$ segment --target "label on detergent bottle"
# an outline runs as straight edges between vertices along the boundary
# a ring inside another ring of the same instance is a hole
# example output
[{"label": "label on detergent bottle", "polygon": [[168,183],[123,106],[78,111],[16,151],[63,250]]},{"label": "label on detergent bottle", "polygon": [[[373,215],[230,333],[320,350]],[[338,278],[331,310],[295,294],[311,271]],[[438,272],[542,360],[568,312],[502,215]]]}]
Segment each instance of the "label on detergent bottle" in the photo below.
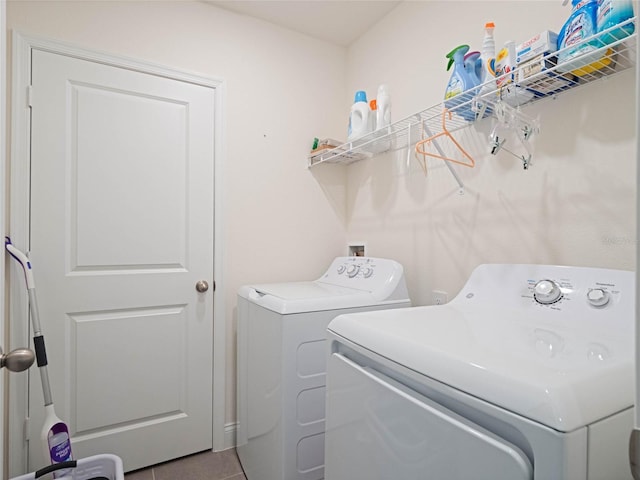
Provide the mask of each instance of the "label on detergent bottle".
[{"label": "label on detergent bottle", "polygon": [[[598,26],[605,25],[605,22],[608,18],[611,12],[612,5],[610,0],[598,0],[597,23]],[[597,29],[600,30],[602,29]]]},{"label": "label on detergent bottle", "polygon": [[502,87],[512,82],[513,78],[513,69],[516,58],[515,57],[515,43],[512,41],[508,41],[502,49],[498,53],[495,60],[495,65],[496,83],[498,88]]},{"label": "label on detergent bottle", "polygon": [[[586,0],[576,3],[573,7],[573,12],[569,19],[563,27],[560,37],[560,48],[568,47],[574,45],[595,34],[596,32],[596,15],[597,3],[593,0]],[[574,53],[570,53],[572,56]]]},{"label": "label on detergent bottle", "polygon": [[[56,423],[50,430],[47,437],[48,442],[50,458],[52,464],[60,463],[72,460],[72,453],[68,430],[64,423]],[[54,477],[59,478],[66,475],[70,475],[71,469],[65,469],[54,472]]]},{"label": "label on detergent bottle", "polygon": [[[633,9],[633,4],[631,0],[597,0],[597,14],[596,29],[598,33],[611,28],[632,18],[634,14]],[[599,47],[603,44],[608,44],[632,34],[635,28],[634,23],[630,22],[625,24],[623,27],[613,30],[602,36],[596,46]]]},{"label": "label on detergent bottle", "polygon": [[71,448],[68,435],[65,431],[57,434],[53,435],[49,438],[50,456],[53,463],[61,463],[67,461],[71,459]]},{"label": "label on detergent bottle", "polygon": [[458,76],[454,74],[451,78],[446,90],[445,95],[445,99],[449,99],[460,94],[464,91],[464,86],[462,80]]},{"label": "label on detergent bottle", "polygon": [[[578,13],[569,23],[565,32],[565,39],[564,46],[567,47],[578,43],[590,36],[596,34],[591,13],[585,10],[585,11]],[[586,1],[579,4],[576,8],[578,9],[593,2]]]}]

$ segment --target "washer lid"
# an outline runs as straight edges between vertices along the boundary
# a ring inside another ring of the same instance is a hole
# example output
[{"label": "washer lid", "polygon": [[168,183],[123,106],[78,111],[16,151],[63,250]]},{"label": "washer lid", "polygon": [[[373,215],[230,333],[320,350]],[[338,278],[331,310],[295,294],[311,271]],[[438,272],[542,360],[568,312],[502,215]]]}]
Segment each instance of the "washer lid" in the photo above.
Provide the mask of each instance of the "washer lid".
[{"label": "washer lid", "polygon": [[535,312],[519,309],[488,308],[477,305],[471,310],[448,304],[444,305],[340,315],[329,324],[329,331],[412,370],[560,431],[568,432],[589,424],[633,405],[633,335],[622,334],[604,325],[600,328],[568,329],[559,322],[553,325],[539,322]]},{"label": "washer lid", "polygon": [[339,296],[359,294],[366,292],[362,290],[323,283],[314,281],[308,282],[279,283],[256,285],[252,287],[259,293],[265,295],[271,295],[284,301],[299,300],[320,299],[335,296]]},{"label": "washer lid", "polygon": [[380,300],[369,291],[330,284],[318,281],[305,282],[275,283],[240,287],[238,294],[242,297],[273,311],[282,314],[287,314],[361,307],[377,305],[403,303],[409,305],[408,299],[397,300],[393,299]]}]

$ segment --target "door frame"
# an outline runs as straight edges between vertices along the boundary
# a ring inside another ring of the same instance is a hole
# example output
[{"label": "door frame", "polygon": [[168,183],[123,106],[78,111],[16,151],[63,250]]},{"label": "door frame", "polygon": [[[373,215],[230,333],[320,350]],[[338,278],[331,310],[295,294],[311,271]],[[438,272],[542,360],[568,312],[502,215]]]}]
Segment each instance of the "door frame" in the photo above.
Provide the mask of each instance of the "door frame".
[{"label": "door frame", "polygon": [[[0,48],[0,98],[0,227],[0,238],[4,239],[5,229],[5,202],[7,189],[6,168],[6,147],[7,131],[6,127],[7,105],[6,101],[8,94],[6,79],[6,45]],[[0,411],[0,475],[4,478],[8,478],[8,462],[5,448],[8,439],[6,433],[5,427],[8,423],[8,404],[5,385],[7,381],[7,372],[3,369],[0,374]],[[0,274],[0,323],[0,345],[4,351],[8,351],[5,339],[5,330],[7,326],[5,311],[5,276]],[[6,0],[0,0],[0,39],[6,39]],[[5,259],[5,249],[0,249],[0,265],[4,265]]]},{"label": "door frame", "polygon": [[[221,292],[214,296],[212,346],[213,350],[212,435],[213,451],[219,451],[229,447],[225,441],[226,377],[226,330],[223,267],[223,239],[222,230],[223,194],[222,167],[225,154],[224,142],[225,135],[224,118],[226,83],[224,79],[199,76],[148,62],[86,49],[64,42],[23,34],[14,30],[13,34],[12,109],[11,120],[10,187],[9,230],[13,244],[24,249],[29,240],[30,160],[30,112],[31,56],[33,50],[40,50],[207,87],[215,89],[214,136],[214,266],[215,291]],[[14,419],[25,419],[27,411],[28,385],[26,375],[11,377],[9,397],[9,418],[14,420],[9,422],[9,438],[24,438],[25,426],[23,422]],[[9,291],[9,319],[26,319],[28,310],[28,299],[22,286],[24,274],[13,261],[9,266],[9,285],[22,285]],[[28,322],[21,321],[17,325],[8,320],[10,345],[28,346]],[[17,451],[9,450],[7,459],[11,470],[26,471],[26,445],[16,448],[17,441],[6,443]]]}]

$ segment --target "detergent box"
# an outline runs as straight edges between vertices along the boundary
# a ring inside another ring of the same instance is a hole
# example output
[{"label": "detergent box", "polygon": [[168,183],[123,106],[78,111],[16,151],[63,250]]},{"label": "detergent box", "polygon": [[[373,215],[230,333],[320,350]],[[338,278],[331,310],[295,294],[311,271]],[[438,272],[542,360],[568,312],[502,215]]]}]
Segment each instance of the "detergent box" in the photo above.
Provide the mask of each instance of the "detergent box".
[{"label": "detergent box", "polygon": [[556,65],[556,57],[549,58],[542,54],[540,54],[520,64],[516,72],[516,80],[518,84],[533,93],[538,97],[550,95],[577,85],[579,81],[575,75],[569,73],[563,74],[557,72],[553,70]]},{"label": "detergent box", "polygon": [[516,64],[518,65],[540,55],[547,55],[556,51],[557,51],[557,39],[558,35],[554,32],[546,30],[540,33],[520,44],[516,48]]}]

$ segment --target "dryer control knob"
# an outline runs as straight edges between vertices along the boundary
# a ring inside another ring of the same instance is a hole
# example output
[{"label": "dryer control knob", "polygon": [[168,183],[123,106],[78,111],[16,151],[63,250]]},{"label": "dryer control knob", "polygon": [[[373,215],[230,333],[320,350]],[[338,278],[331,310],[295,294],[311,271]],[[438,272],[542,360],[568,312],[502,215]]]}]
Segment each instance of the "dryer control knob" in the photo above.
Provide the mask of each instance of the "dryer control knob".
[{"label": "dryer control knob", "polygon": [[362,271],[363,271],[363,275],[366,279],[367,278],[371,277],[374,271],[371,267],[364,267]]},{"label": "dryer control knob", "polygon": [[337,271],[338,274],[341,274],[345,272],[346,268],[345,264],[338,266]]},{"label": "dryer control knob", "polygon": [[587,296],[587,300],[589,304],[596,307],[600,307],[604,306],[609,303],[610,298],[609,293],[602,289],[596,288],[598,289],[592,289],[588,291]]},{"label": "dryer control knob", "polygon": [[535,284],[534,289],[534,297],[537,302],[543,304],[551,304],[556,302],[562,298],[562,293],[559,285],[555,281],[549,280],[541,280]]},{"label": "dryer control knob", "polygon": [[353,264],[348,267],[347,272],[348,277],[352,278],[356,276],[358,273],[360,267],[357,265]]}]

